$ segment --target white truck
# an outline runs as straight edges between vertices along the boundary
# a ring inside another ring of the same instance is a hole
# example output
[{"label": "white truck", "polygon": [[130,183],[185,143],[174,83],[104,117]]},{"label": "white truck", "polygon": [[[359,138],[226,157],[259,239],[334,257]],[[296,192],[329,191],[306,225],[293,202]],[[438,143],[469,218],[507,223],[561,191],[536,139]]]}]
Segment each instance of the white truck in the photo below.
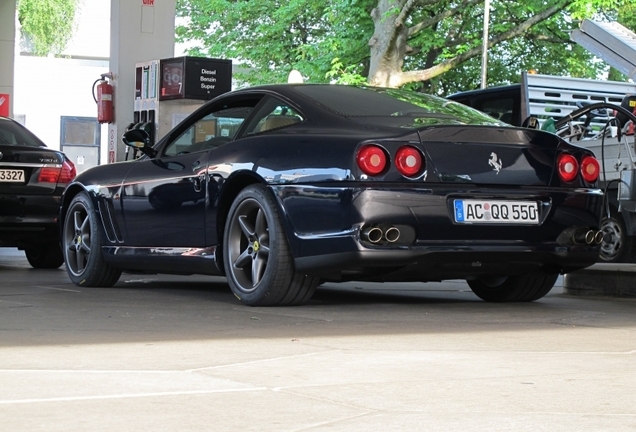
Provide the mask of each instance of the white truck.
[{"label": "white truck", "polygon": [[[602,166],[601,185],[606,191],[607,205],[601,226],[605,234],[601,248],[600,259],[606,262],[636,262],[636,174],[636,151],[634,139],[634,123],[629,117],[617,110],[630,113],[636,112],[636,95],[636,84],[596,80],[579,79],[523,73],[519,84],[462,92],[449,96],[449,98],[475,108],[512,125],[525,126],[536,119],[542,129],[553,129],[561,136],[573,143],[594,151]],[[585,106],[597,107],[576,118],[570,116],[586,110]],[[617,125],[617,116],[621,124]]]}]

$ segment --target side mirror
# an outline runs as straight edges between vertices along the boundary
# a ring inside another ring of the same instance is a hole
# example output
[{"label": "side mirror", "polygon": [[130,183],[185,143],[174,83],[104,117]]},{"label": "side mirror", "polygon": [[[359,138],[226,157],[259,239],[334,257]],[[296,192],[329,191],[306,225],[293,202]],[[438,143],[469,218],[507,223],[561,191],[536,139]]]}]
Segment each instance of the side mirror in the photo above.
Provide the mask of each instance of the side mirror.
[{"label": "side mirror", "polygon": [[131,129],[124,132],[122,139],[125,144],[132,147],[140,149],[146,146],[150,146],[150,137],[148,133],[144,130],[140,129]]},{"label": "side mirror", "polygon": [[150,157],[156,157],[156,151],[152,147],[152,140],[150,134],[145,129],[141,128],[133,128],[125,131],[122,137],[124,144],[140,151],[146,155]]}]

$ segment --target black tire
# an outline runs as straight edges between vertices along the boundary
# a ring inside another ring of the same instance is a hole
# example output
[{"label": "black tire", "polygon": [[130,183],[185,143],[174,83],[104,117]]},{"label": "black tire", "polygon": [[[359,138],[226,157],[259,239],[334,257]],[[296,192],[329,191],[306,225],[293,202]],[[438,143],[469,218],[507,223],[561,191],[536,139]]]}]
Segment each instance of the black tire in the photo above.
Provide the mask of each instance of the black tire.
[{"label": "black tire", "polygon": [[121,275],[121,271],[105,262],[102,253],[102,247],[105,235],[99,223],[97,214],[92,201],[85,192],[80,192],[71,202],[67,211],[62,232],[62,245],[64,253],[67,273],[72,282],[79,286],[96,287],[109,287],[115,284]]},{"label": "black tire", "polygon": [[28,261],[33,268],[40,269],[58,269],[64,262],[64,256],[61,249],[60,244],[56,242],[52,242],[29,247],[25,248],[25,254]]},{"label": "black tire", "polygon": [[612,263],[634,262],[634,238],[627,235],[626,228],[621,214],[612,206],[610,209],[610,217],[602,220],[601,225],[601,229],[604,233],[604,238],[600,250],[599,257],[601,262]]},{"label": "black tire", "polygon": [[232,291],[241,302],[250,306],[296,305],[307,302],[313,294],[319,282],[319,278],[300,274],[295,271],[293,260],[274,199],[263,185],[258,184],[245,187],[235,199],[229,211],[226,223],[223,242],[224,265],[228,282]]},{"label": "black tire", "polygon": [[558,274],[552,273],[547,273],[538,272],[512,276],[486,278],[475,280],[467,280],[468,285],[475,294],[483,300],[489,302],[528,302],[540,299],[546,295],[553,287],[558,277]]}]

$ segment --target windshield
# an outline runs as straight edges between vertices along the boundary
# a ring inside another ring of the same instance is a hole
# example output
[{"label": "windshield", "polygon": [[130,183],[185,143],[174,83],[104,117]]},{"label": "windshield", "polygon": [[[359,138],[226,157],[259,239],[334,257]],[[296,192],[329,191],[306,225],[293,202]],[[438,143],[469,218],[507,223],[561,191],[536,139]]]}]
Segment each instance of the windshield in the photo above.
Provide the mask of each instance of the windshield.
[{"label": "windshield", "polygon": [[45,147],[45,144],[34,135],[21,125],[9,119],[0,117],[0,145],[30,146],[31,147]]},{"label": "windshield", "polygon": [[442,98],[426,94],[394,89],[370,87],[359,87],[335,85],[305,85],[295,87],[296,91],[314,100],[339,115],[358,122],[380,124],[412,128],[442,124],[461,124],[505,126],[507,125],[479,111],[459,103]]}]

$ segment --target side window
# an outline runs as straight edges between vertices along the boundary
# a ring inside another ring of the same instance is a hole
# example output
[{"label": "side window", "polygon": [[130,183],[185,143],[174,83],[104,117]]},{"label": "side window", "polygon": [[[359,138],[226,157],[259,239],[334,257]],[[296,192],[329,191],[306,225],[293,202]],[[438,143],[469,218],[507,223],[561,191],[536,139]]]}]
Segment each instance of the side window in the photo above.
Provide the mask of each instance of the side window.
[{"label": "side window", "polygon": [[284,128],[303,121],[304,119],[300,113],[288,104],[276,98],[270,97],[259,108],[256,114],[249,124],[246,133],[249,135]]},{"label": "side window", "polygon": [[162,156],[173,156],[181,154],[196,152],[218,147],[233,140],[242,124],[251,113],[258,100],[249,100],[239,106],[224,107],[219,110],[215,111],[196,121],[165,148]]},{"label": "side window", "polygon": [[4,119],[0,118],[0,144],[11,145],[17,145],[37,147],[45,145],[40,141],[30,132],[26,128],[15,122],[9,119]]},{"label": "side window", "polygon": [[512,123],[513,119],[514,103],[514,99],[510,97],[498,99],[483,100],[480,107],[478,107],[481,111],[506,123]]},{"label": "side window", "polygon": [[15,135],[8,130],[0,129],[0,144],[17,145],[17,141]]}]

